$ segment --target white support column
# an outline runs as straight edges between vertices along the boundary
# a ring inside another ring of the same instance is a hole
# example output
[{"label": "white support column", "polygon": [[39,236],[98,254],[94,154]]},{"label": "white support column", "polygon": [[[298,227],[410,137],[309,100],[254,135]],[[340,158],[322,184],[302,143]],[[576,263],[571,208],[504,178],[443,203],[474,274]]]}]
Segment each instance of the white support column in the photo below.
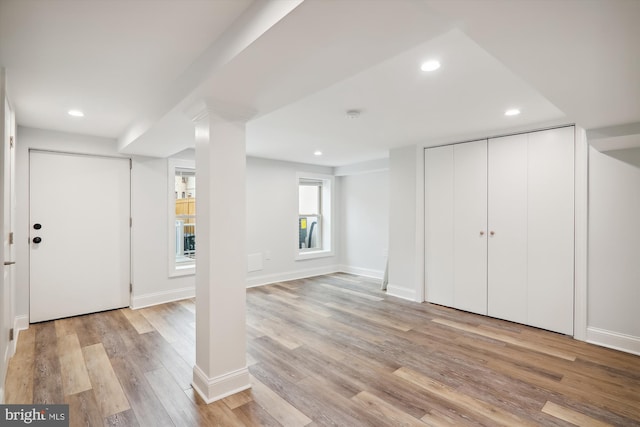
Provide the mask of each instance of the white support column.
[{"label": "white support column", "polygon": [[196,124],[196,173],[198,189],[196,215],[197,233],[196,270],[196,364],[194,369],[192,386],[207,404],[250,387],[249,375],[246,363],[246,339],[245,306],[246,291],[245,208],[245,177],[246,161],[245,138],[245,120],[236,114],[233,118],[214,110],[209,103],[193,117]]}]

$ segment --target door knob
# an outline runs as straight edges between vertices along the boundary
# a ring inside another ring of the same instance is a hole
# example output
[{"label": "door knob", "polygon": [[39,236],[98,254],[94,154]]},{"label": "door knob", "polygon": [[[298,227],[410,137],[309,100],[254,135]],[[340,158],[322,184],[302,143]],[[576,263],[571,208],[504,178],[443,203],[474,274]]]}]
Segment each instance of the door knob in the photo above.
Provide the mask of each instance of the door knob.
[{"label": "door knob", "polygon": [[42,227],[41,224],[37,223],[33,225],[33,228],[36,230],[42,229],[40,228]]},{"label": "door knob", "polygon": [[41,243],[42,239],[39,237],[35,237],[32,239],[33,243],[37,244]]},{"label": "door knob", "polygon": [[492,230],[490,233],[491,236],[494,236],[495,234],[494,230],[493,232]]},{"label": "door knob", "polygon": [[480,236],[484,236],[485,232],[484,231],[480,231]]}]

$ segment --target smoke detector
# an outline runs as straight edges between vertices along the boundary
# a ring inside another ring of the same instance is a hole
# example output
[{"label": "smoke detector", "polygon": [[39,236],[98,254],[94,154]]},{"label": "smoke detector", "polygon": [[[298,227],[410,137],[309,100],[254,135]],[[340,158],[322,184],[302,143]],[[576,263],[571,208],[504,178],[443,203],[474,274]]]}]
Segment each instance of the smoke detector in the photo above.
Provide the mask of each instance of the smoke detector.
[{"label": "smoke detector", "polygon": [[347,110],[346,114],[347,118],[351,119],[355,119],[359,118],[360,114],[361,114],[360,110],[352,109],[351,110]]}]

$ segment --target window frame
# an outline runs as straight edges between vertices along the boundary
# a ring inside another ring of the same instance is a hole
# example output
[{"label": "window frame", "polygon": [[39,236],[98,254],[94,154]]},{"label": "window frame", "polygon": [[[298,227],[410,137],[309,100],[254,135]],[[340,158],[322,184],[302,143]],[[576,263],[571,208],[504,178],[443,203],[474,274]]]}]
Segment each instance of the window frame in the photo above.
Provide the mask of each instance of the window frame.
[{"label": "window frame", "polygon": [[[295,224],[295,260],[298,261],[325,257],[334,256],[334,250],[333,245],[335,228],[333,224],[334,213],[335,179],[332,175],[301,172],[297,172],[295,184],[296,204],[295,220],[291,221]],[[319,200],[320,206],[320,211],[317,215],[315,214],[306,215],[299,212],[299,186],[305,182],[319,182],[321,188]],[[320,232],[318,235],[319,248],[299,248],[299,220],[301,216],[318,216]]]},{"label": "window frame", "polygon": [[306,178],[301,178],[298,182],[298,205],[300,202],[300,186],[319,187],[318,196],[318,210],[315,212],[301,212],[299,207],[298,210],[298,221],[302,218],[317,217],[317,226],[320,231],[317,235],[316,240],[318,244],[318,248],[302,248],[298,247],[300,253],[305,253],[322,250],[323,246],[323,241],[322,234],[324,230],[323,217],[322,213],[323,207],[323,192],[324,182],[321,180],[313,180]]},{"label": "window frame", "polygon": [[175,248],[176,246],[176,230],[175,225],[176,221],[175,206],[175,180],[176,172],[181,169],[187,169],[195,171],[195,160],[173,159],[168,159],[167,176],[167,196],[168,218],[167,222],[168,228],[168,244],[167,248],[168,264],[168,277],[178,277],[182,276],[195,275],[196,271],[196,260],[191,263],[180,264],[176,262]]}]

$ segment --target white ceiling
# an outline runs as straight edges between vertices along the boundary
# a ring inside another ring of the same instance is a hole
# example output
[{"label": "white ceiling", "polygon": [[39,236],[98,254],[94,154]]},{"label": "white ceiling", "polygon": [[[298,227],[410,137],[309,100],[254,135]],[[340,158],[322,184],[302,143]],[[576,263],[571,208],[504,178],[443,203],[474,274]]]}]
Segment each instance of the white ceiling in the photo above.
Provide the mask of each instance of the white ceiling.
[{"label": "white ceiling", "polygon": [[[7,69],[9,91],[19,125],[117,138],[139,117],[141,111],[153,104],[159,93],[165,90],[213,40],[219,37],[224,31],[250,4],[249,0],[184,1],[161,1],[139,0],[130,1],[22,0],[0,0],[0,65]],[[70,118],[66,112],[72,108],[84,110],[86,117],[81,120]]]},{"label": "white ceiling", "polygon": [[[176,0],[152,1],[0,0],[0,65],[7,69],[9,93],[19,125],[118,138],[124,153],[167,156],[193,146],[192,126],[184,112],[191,104],[204,98],[252,112],[254,118],[247,123],[247,150],[250,155],[335,166],[386,157],[390,148],[416,143],[426,145],[553,123],[575,122],[588,129],[640,121],[640,25],[640,0],[568,0],[548,2],[533,0],[340,0],[276,0]],[[441,59],[442,68],[428,75],[418,69],[422,60],[434,57]],[[82,108],[87,116],[76,120],[65,113],[70,108]],[[360,119],[346,119],[346,109],[361,109]],[[521,116],[504,117],[505,108],[520,107]],[[325,153],[321,158],[312,155],[317,148]]]},{"label": "white ceiling", "polygon": [[[475,135],[482,136],[496,129],[513,127],[529,123],[540,123],[565,118],[564,114],[538,93],[458,30],[454,29],[309,96],[250,122],[247,126],[249,149],[258,156],[272,157],[275,152],[282,159],[312,161],[314,149],[323,151],[321,162],[328,165],[341,166],[352,163],[386,157],[389,148],[434,141],[450,136]],[[436,57],[442,64],[441,69],[426,74],[420,69],[421,61]],[[506,109],[518,107],[523,114],[513,117],[503,116]],[[351,109],[361,110],[358,119],[350,119],[345,112]]]}]

